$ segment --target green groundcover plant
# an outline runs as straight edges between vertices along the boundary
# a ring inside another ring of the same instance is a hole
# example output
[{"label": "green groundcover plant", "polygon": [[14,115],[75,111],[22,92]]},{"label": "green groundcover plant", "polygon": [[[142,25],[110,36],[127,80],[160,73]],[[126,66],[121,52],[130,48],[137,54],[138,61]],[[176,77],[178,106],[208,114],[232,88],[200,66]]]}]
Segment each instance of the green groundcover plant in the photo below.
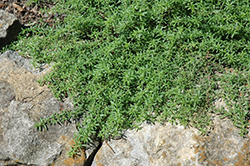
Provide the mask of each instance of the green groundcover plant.
[{"label": "green groundcover plant", "polygon": [[[21,50],[22,56],[27,56],[27,52],[32,58],[34,65],[38,63],[53,63],[52,71],[39,82],[48,85],[52,89],[55,96],[60,99],[67,97],[72,97],[75,109],[71,111],[64,111],[53,115],[36,123],[36,127],[40,129],[49,124],[60,123],[77,119],[84,119],[77,125],[78,131],[75,137],[75,145],[70,153],[74,154],[76,150],[91,141],[91,136],[96,135],[100,138],[107,139],[120,134],[122,130],[139,127],[142,122],[177,122],[181,124],[195,127],[205,134],[211,122],[211,113],[217,113],[232,120],[235,126],[240,127],[242,136],[246,135],[250,117],[249,107],[250,49],[250,5],[248,0],[224,0],[220,1],[212,0],[158,0],[154,1],[142,0],[90,0],[58,0],[52,12],[66,15],[63,21],[51,27],[45,23],[37,25],[23,31],[18,40],[10,48],[16,50]],[[226,102],[227,108],[215,109],[214,102],[220,98]]]}]

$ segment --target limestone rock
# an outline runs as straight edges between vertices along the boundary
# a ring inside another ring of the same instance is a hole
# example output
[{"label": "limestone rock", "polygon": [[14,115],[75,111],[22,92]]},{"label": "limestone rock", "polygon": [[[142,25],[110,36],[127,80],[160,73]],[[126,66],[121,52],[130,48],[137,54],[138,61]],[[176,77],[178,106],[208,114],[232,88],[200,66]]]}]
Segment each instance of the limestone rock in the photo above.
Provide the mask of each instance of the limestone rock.
[{"label": "limestone rock", "polygon": [[50,163],[52,163],[62,150],[62,145],[56,142],[49,142],[49,140],[43,139],[40,134],[35,132],[34,126],[34,122],[29,118],[28,111],[31,106],[33,106],[29,103],[25,104],[27,103],[22,104],[22,103],[16,101],[12,101],[8,109],[5,113],[2,119],[3,137],[0,146],[1,151],[0,154],[0,160],[6,160],[10,159],[15,161],[19,161],[19,163],[27,164],[42,165],[47,165]]},{"label": "limestone rock", "polygon": [[0,10],[0,49],[11,42],[17,39],[17,36],[18,34],[21,30],[21,24],[17,18],[14,15],[4,11],[5,10]]},{"label": "limestone rock", "polygon": [[50,66],[44,63],[42,64],[37,64],[38,66],[39,67],[35,68],[31,65],[31,60],[23,57],[18,54],[17,52],[9,50],[8,50],[2,54],[0,54],[0,64],[2,61],[2,63],[6,61],[10,62],[14,62],[15,65],[11,67],[21,68],[25,69],[35,75],[39,75],[45,72],[47,72],[50,67]]},{"label": "limestone rock", "polygon": [[0,80],[0,109],[6,109],[9,105],[10,101],[11,101],[15,98],[15,94],[12,86],[6,81]]},{"label": "limestone rock", "polygon": [[210,132],[208,136],[201,136],[196,128],[185,128],[180,125],[173,125],[169,123],[162,125],[156,123],[155,125],[147,124],[142,124],[142,130],[137,131],[131,130],[126,131],[123,139],[117,140],[112,140],[108,142],[110,146],[115,152],[114,154],[105,142],[96,155],[92,166],[101,166],[99,165],[108,166],[135,166],[133,165],[142,166],[162,166],[171,165],[175,166],[180,165],[187,166],[194,165],[198,166],[221,165],[226,165],[230,166],[237,165],[245,166],[250,165],[250,139],[241,137],[238,133],[239,129],[234,126],[230,120],[222,120],[215,116],[214,119],[214,129]]},{"label": "limestone rock", "polygon": [[60,101],[54,98],[52,93],[47,86],[41,87],[36,81],[50,71],[50,66],[43,64],[40,65],[39,69],[33,69],[30,64],[30,60],[22,57],[13,51],[7,51],[0,55],[0,166],[7,165],[28,165],[45,166],[49,165],[60,166],[77,165],[85,163],[86,157],[84,154],[72,160],[67,154],[71,147],[74,143],[73,138],[75,132],[77,132],[74,120],[72,123],[52,125],[48,125],[48,130],[38,131],[35,127],[35,122],[39,122],[41,117],[42,118],[48,117],[54,113],[59,112],[65,109],[73,110],[73,105],[71,100]]}]

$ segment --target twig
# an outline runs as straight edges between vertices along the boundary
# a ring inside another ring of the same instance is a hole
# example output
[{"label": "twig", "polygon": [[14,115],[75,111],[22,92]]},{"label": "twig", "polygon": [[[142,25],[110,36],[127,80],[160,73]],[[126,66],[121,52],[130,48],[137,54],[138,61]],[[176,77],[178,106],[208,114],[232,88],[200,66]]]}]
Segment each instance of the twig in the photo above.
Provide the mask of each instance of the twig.
[{"label": "twig", "polygon": [[104,142],[106,142],[106,143],[113,153],[115,154],[115,152],[108,143],[105,139],[104,140],[103,138]]},{"label": "twig", "polygon": [[34,99],[39,95],[45,91],[50,91],[52,90],[47,90],[45,89],[46,90],[42,90],[42,91],[32,98],[32,97],[26,97],[22,99],[22,104],[24,101],[25,99],[30,98],[31,98],[29,101],[25,101],[25,103],[28,102],[32,101]]}]

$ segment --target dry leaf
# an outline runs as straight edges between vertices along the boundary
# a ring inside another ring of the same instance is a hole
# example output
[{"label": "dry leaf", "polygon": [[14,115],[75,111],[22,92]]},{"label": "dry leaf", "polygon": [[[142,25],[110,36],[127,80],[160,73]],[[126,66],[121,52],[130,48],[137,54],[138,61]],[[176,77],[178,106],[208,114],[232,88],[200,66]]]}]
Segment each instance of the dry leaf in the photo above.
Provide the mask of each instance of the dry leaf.
[{"label": "dry leaf", "polygon": [[20,12],[24,12],[25,11],[22,7],[15,3],[12,3],[12,6]]}]

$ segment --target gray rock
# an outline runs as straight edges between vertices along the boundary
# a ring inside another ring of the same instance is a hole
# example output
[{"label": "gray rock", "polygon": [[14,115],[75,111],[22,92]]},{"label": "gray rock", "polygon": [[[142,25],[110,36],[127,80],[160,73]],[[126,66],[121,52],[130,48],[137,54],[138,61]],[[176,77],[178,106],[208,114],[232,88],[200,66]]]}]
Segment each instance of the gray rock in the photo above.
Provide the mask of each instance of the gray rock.
[{"label": "gray rock", "polygon": [[40,75],[38,74],[43,74],[41,73],[45,71],[43,70],[47,70],[51,67],[49,65],[44,63],[40,64],[37,64],[37,66],[35,69],[31,64],[31,59],[28,59],[21,56],[16,52],[15,51],[7,50],[7,51],[0,55],[0,63],[6,60],[7,59],[13,61],[17,66],[17,67],[26,69],[27,70],[33,74]]},{"label": "gray rock", "polygon": [[195,165],[199,166],[210,165],[250,165],[250,142],[249,138],[244,138],[238,135],[239,129],[234,126],[230,120],[222,120],[215,116],[214,119],[214,130],[212,130],[208,136],[201,136],[196,128],[185,128],[180,125],[174,125],[167,123],[164,125],[157,124],[153,125],[145,124],[142,125],[142,130],[137,131],[131,130],[126,131],[123,139],[117,140],[112,140],[108,143],[115,152],[114,154],[105,142],[96,155],[92,166],[104,165],[113,166],[135,166],[133,165],[142,166],[160,166],[171,165],[175,166],[180,165],[186,166]]},{"label": "gray rock", "polygon": [[5,10],[0,10],[0,49],[6,45],[17,39],[17,36],[18,34],[21,30],[21,24],[17,18],[14,15],[4,11]]},{"label": "gray rock", "polygon": [[15,100],[15,94],[13,88],[8,82],[1,80],[0,81],[0,109],[6,109],[9,105],[11,100],[12,101],[14,98]]},{"label": "gray rock", "polygon": [[53,97],[52,91],[45,86],[41,87],[36,81],[50,71],[50,66],[42,67],[38,70],[32,68],[29,60],[20,56],[15,52],[11,51],[7,51],[0,55],[0,166],[5,165],[32,165],[43,166],[48,165],[61,166],[83,164],[88,156],[83,153],[78,157],[72,159],[66,154],[74,144],[73,138],[76,131],[77,133],[75,122],[64,124],[48,125],[48,130],[38,131],[35,127],[35,122],[39,122],[41,118],[46,118],[56,112],[58,113],[65,109],[73,110],[72,100],[68,99],[64,101],[60,101]]},{"label": "gray rock", "polygon": [[3,120],[2,120],[3,138],[0,145],[1,152],[0,153],[0,160],[8,160],[19,161],[19,163],[28,164],[39,165],[43,165],[45,166],[51,164],[59,155],[62,150],[62,145],[56,142],[48,141],[42,138],[39,133],[35,131],[34,125],[34,121],[30,119],[27,111],[32,105],[28,103],[28,104],[15,101],[12,101],[9,107],[7,112],[5,112]]}]

